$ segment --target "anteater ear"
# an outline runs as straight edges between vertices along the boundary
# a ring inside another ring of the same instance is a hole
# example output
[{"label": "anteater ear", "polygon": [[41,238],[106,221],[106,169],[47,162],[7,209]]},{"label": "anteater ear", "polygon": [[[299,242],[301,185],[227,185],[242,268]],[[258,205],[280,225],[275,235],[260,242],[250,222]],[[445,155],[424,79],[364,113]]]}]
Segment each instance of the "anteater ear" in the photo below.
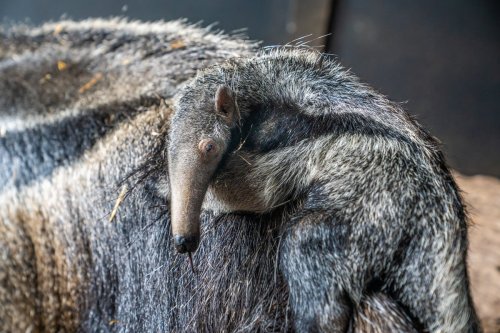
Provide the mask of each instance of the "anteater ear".
[{"label": "anteater ear", "polygon": [[234,94],[228,86],[224,85],[220,85],[217,90],[215,97],[215,110],[218,115],[220,115],[231,127],[235,122],[239,121],[240,116],[238,108],[235,101]]}]

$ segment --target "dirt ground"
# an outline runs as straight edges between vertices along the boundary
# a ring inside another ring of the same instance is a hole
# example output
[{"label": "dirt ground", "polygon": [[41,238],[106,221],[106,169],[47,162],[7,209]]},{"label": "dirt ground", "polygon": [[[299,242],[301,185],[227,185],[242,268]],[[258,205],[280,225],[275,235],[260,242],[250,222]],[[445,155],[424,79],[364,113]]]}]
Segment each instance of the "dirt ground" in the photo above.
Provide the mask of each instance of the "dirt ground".
[{"label": "dirt ground", "polygon": [[469,254],[469,270],[471,281],[473,298],[485,333],[500,333],[500,180],[492,177],[482,176],[476,176],[468,177],[455,174],[458,183],[463,192],[464,198],[468,206],[469,214],[472,219],[473,225],[470,229],[469,236],[470,243]]}]

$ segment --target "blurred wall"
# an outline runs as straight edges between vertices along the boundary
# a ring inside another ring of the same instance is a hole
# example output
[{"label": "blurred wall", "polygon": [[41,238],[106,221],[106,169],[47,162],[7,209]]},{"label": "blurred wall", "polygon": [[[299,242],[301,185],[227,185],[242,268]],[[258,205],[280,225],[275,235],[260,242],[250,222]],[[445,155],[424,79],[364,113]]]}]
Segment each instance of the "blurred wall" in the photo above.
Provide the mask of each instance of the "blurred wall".
[{"label": "blurred wall", "polygon": [[359,76],[395,101],[405,102],[404,107],[415,116],[436,136],[444,143],[446,153],[453,167],[468,174],[483,173],[500,176],[500,1],[496,0],[383,0],[379,1],[361,0],[337,0],[334,7],[335,14],[331,29],[334,33],[329,45],[329,52],[337,54],[341,62]]}]

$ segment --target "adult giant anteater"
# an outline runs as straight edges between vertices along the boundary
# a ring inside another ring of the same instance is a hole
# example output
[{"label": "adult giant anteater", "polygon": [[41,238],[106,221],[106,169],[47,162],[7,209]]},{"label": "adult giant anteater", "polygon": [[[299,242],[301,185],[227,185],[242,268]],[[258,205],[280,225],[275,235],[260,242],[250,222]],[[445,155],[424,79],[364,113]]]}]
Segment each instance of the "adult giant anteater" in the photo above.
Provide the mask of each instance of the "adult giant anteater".
[{"label": "adult giant anteater", "polygon": [[[434,140],[396,105],[356,80],[336,64],[311,51],[289,50],[258,51],[253,43],[177,22],[147,24],[114,20],[51,23],[38,28],[14,27],[0,31],[0,277],[0,331],[240,332],[347,332],[473,332],[479,330],[469,293],[465,263],[467,223],[460,196]],[[174,247],[180,252],[194,252],[195,273]]]}]

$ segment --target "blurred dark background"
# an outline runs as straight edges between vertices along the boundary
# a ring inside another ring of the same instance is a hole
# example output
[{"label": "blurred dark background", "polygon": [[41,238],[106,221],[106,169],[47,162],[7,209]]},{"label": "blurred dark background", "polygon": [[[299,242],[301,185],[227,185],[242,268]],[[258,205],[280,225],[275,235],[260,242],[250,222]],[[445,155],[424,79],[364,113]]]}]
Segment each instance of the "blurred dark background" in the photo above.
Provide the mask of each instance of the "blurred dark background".
[{"label": "blurred dark background", "polygon": [[95,0],[79,1],[57,0],[0,0],[0,16],[6,23],[24,21],[36,24],[65,17],[76,19],[91,17],[123,16],[135,19],[148,20],[186,18],[193,23],[201,21],[206,25],[218,22],[217,27],[229,31],[245,28],[252,39],[262,40],[264,45],[284,44],[302,36],[320,50],[336,55],[343,64],[367,82],[394,100],[400,102],[443,142],[449,161],[454,168],[467,174],[483,173],[500,177],[500,0],[418,0],[385,0],[381,1],[359,0],[196,0]]}]

